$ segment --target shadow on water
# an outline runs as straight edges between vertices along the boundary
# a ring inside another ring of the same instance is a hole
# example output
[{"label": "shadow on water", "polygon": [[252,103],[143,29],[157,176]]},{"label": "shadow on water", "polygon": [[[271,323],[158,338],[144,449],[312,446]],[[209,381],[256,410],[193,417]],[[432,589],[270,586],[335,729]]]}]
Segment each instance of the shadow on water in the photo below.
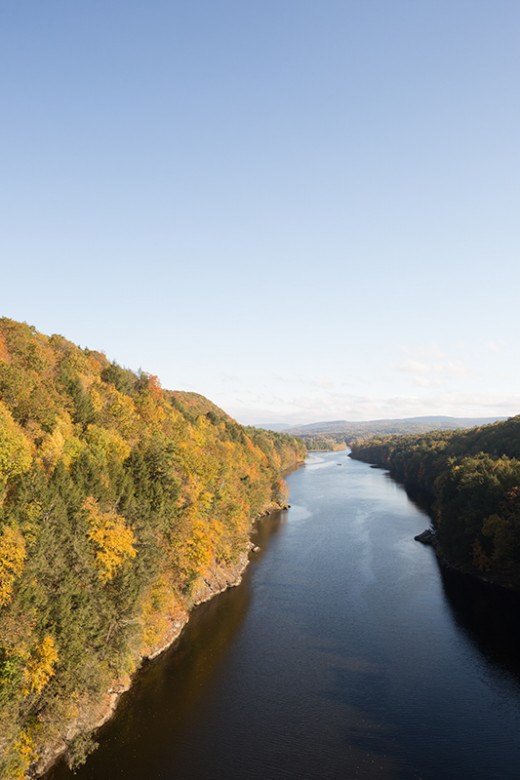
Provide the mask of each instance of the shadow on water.
[{"label": "shadow on water", "polygon": [[98,733],[99,749],[74,776],[62,762],[47,774],[47,780],[211,780],[480,780],[513,780],[520,776],[520,747],[516,738],[520,724],[520,632],[516,620],[520,597],[484,585],[436,565],[433,551],[413,541],[413,536],[428,523],[421,497],[407,496],[423,512],[419,515],[387,477],[360,463],[338,470],[336,454],[314,460],[290,479],[295,503],[291,514],[278,513],[263,519],[254,529],[253,540],[262,550],[254,556],[241,585],[194,610],[191,620],[175,646],[140,671],[112,721]]},{"label": "shadow on water", "polygon": [[[520,613],[520,594],[505,589],[479,580],[469,575],[447,568],[436,559],[445,598],[456,626],[463,631],[472,644],[481,654],[485,661],[507,673],[520,685],[520,623],[517,618]],[[411,503],[431,518],[431,496],[424,490],[406,486],[387,472],[385,476],[403,489]]]},{"label": "shadow on water", "polygon": [[144,664],[134,677],[131,689],[121,697],[115,716],[96,733],[95,738],[100,746],[74,774],[62,758],[45,776],[45,780],[111,780],[115,778],[162,778],[164,768],[175,761],[176,745],[185,745],[190,739],[194,723],[200,716],[206,700],[211,701],[212,689],[225,674],[229,650],[241,628],[248,610],[251,596],[250,579],[256,563],[262,556],[272,536],[278,533],[285,520],[285,512],[276,512],[257,523],[253,532],[254,543],[261,548],[244,574],[242,583],[194,609],[189,622],[177,642],[158,658]]},{"label": "shadow on water", "polygon": [[427,514],[431,520],[432,498],[431,496],[427,491],[416,486],[407,486],[402,482],[397,479],[387,471],[385,476],[391,481],[400,487],[405,493],[410,502],[418,509],[422,512]]},{"label": "shadow on water", "polygon": [[482,655],[485,661],[510,675],[520,687],[520,623],[517,618],[520,613],[520,595],[475,579],[468,575],[447,569],[437,561],[446,602],[450,609],[452,617],[458,628],[462,629],[473,645]]}]

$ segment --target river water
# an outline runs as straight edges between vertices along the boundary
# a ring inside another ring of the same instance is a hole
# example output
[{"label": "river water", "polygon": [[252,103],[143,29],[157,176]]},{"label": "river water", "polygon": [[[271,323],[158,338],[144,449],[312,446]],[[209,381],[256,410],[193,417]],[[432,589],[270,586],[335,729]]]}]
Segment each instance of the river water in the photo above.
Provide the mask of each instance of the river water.
[{"label": "river water", "polygon": [[348,458],[345,452],[310,455],[305,466],[289,476],[292,508],[260,522],[253,540],[263,548],[249,566],[242,584],[196,609],[179,642],[140,671],[130,692],[123,696],[116,717],[98,733],[99,748],[74,777],[62,762],[49,773],[46,780],[238,780],[466,780],[517,780],[520,776],[520,648],[518,599],[469,582],[461,575],[442,573],[432,550],[412,540],[430,521],[385,472]]}]

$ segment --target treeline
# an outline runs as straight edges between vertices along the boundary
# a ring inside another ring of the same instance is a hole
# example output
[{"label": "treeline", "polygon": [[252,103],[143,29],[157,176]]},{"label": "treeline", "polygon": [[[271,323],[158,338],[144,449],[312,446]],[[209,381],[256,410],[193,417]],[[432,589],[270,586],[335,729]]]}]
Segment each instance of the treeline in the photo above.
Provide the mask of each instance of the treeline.
[{"label": "treeline", "polygon": [[155,376],[132,372],[108,361],[103,353],[80,349],[59,335],[45,337],[27,325],[0,318],[0,724],[0,777],[11,780],[25,777],[51,746],[67,741],[72,761],[82,759],[90,744],[87,736],[77,733],[104,693],[132,674],[141,659],[166,643],[176,620],[182,619],[209,582],[222,580],[244,560],[252,520],[271,503],[286,500],[282,473],[306,457],[304,445],[287,435],[243,427],[198,394],[164,391]]},{"label": "treeline", "polygon": [[406,436],[356,441],[351,444],[352,457],[388,468],[392,475],[413,491],[420,491],[429,501],[437,534],[437,551],[446,563],[509,588],[520,590],[520,415],[506,421],[465,431],[449,432],[434,432],[420,436]]},{"label": "treeline", "polygon": [[322,435],[302,435],[297,437],[304,443],[308,451],[340,451],[346,449],[346,444],[344,438]]}]

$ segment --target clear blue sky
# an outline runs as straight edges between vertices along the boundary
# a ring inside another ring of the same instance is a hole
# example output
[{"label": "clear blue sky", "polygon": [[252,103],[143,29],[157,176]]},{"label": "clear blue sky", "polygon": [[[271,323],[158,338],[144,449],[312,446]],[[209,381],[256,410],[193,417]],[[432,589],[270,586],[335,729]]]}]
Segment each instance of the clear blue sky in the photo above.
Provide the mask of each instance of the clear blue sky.
[{"label": "clear blue sky", "polygon": [[87,2],[4,0],[0,7],[1,149],[0,313],[105,353],[125,366],[158,374],[164,387],[202,392],[243,422],[301,422],[424,414],[501,415],[520,413],[520,4],[515,0],[187,0],[91,0]]}]

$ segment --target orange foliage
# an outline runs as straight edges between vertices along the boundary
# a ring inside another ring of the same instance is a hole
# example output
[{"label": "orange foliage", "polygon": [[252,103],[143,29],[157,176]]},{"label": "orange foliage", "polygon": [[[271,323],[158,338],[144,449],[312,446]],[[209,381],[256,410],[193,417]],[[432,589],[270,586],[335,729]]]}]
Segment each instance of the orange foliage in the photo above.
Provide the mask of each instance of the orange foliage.
[{"label": "orange foliage", "polygon": [[[288,438],[241,426],[199,394],[163,391],[157,377],[129,371],[109,362],[103,354],[77,348],[61,336],[44,337],[29,326],[0,318],[0,363],[2,386],[0,405],[0,515],[0,554],[0,662],[1,670],[0,721],[7,727],[0,736],[1,780],[21,780],[37,757],[59,736],[70,734],[69,725],[105,691],[111,670],[134,670],[141,652],[160,648],[187,617],[187,611],[212,581],[246,554],[251,521],[270,502],[280,470],[295,462],[299,446]],[[81,587],[88,609],[71,609]],[[132,565],[138,550],[146,551],[146,565]],[[66,637],[77,638],[70,647]]]},{"label": "orange foliage", "polygon": [[162,399],[163,397],[163,391],[161,386],[160,381],[157,376],[151,374],[147,374],[148,388],[152,396],[157,400]]}]

